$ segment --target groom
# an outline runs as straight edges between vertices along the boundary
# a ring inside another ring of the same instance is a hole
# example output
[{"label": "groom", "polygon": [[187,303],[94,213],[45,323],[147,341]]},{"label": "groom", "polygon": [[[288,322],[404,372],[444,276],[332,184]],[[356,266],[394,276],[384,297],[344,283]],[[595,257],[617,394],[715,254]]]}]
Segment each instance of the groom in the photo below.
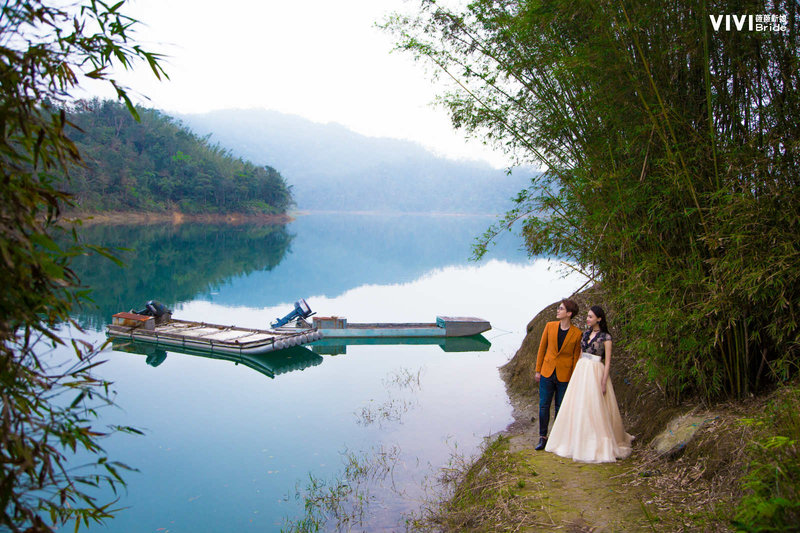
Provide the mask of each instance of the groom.
[{"label": "groom", "polygon": [[573,300],[565,299],[560,302],[556,315],[557,321],[549,322],[545,326],[540,343],[537,357],[535,379],[539,384],[539,442],[535,449],[540,450],[545,449],[550,416],[550,408],[555,395],[555,415],[557,416],[573,370],[580,356],[581,350],[580,342],[581,336],[581,330],[571,324],[571,320],[578,312],[578,306]]}]

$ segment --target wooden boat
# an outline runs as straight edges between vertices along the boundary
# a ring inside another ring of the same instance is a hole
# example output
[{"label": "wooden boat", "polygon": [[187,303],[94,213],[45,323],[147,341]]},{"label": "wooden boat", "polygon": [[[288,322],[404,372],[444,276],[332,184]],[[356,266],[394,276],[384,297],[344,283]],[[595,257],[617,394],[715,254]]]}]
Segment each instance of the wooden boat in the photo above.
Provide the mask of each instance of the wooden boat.
[{"label": "wooden boat", "polygon": [[113,339],[127,339],[220,354],[261,354],[309,343],[322,338],[322,334],[315,328],[296,329],[292,331],[263,330],[172,319],[169,314],[159,318],[130,312],[123,312],[113,315],[113,322],[107,328],[107,335]]},{"label": "wooden boat", "polygon": [[[342,317],[313,317],[313,328],[320,332],[326,339],[335,338],[410,337],[465,337],[477,335],[491,329],[490,323],[483,319],[471,317],[459,317],[437,316],[435,323],[348,323],[347,319]],[[297,330],[297,326],[290,325],[276,329],[280,331],[287,331]]]}]

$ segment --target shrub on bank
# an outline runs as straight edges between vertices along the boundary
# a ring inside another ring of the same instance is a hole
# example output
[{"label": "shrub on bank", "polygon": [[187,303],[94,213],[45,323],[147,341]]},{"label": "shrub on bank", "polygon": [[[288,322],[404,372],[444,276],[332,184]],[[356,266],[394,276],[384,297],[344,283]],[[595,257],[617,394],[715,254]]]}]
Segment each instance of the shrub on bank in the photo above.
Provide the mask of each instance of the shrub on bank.
[{"label": "shrub on bank", "polygon": [[761,417],[746,421],[759,427],[761,435],[750,446],[751,462],[747,473],[741,480],[746,494],[737,507],[733,524],[739,530],[750,532],[784,531],[795,530],[800,526],[800,386],[793,386],[779,393]]}]

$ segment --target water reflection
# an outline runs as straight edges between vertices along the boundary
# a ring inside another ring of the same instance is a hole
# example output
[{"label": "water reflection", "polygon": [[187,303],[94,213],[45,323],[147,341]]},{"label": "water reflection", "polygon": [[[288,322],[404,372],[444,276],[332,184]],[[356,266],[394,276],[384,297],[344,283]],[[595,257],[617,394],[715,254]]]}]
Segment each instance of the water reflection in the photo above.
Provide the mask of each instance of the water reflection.
[{"label": "water reflection", "polygon": [[177,353],[232,362],[237,365],[241,364],[258,372],[270,378],[274,378],[278,375],[294,371],[299,371],[323,363],[323,358],[307,348],[301,346],[297,346],[264,354],[236,354],[214,353],[182,347],[174,347],[170,346],[168,350],[158,345],[127,340],[114,340],[111,347],[114,351],[145,355],[147,364],[155,368],[166,360],[168,353]]},{"label": "water reflection", "polygon": [[[83,326],[100,331],[109,321],[112,314],[130,309],[154,298],[170,307],[194,300],[212,301],[223,306],[264,307],[289,302],[308,295],[332,297],[364,285],[410,282],[433,270],[465,262],[470,255],[472,242],[494,219],[485,216],[389,215],[300,215],[289,226],[264,224],[234,224],[88,225],[79,230],[80,241],[116,249],[127,267],[121,268],[105,258],[82,256],[74,258],[73,268],[85,285],[91,288],[95,306],[86,306],[73,317]],[[490,257],[517,262],[527,261],[515,240],[509,236],[491,251]]]},{"label": "water reflection", "polygon": [[336,531],[361,531],[376,530],[371,505],[379,502],[379,498],[375,493],[376,486],[387,487],[398,497],[404,496],[405,492],[395,484],[394,473],[402,461],[402,452],[398,446],[389,446],[381,445],[368,451],[354,452],[346,450],[341,453],[344,466],[342,470],[337,476],[327,479],[309,474],[307,483],[297,485],[291,498],[300,503],[305,510],[303,518],[286,521],[281,529],[282,533],[295,533],[330,530],[330,524],[336,524]]},{"label": "water reflection", "polygon": [[127,267],[121,268],[109,260],[94,255],[74,257],[72,266],[84,285],[92,289],[91,297],[95,305],[86,305],[74,316],[82,326],[101,330],[110,320],[112,314],[139,306],[150,299],[156,299],[170,307],[178,303],[192,300],[196,295],[214,290],[227,280],[258,271],[270,271],[282,261],[289,250],[292,238],[284,225],[264,224],[249,224],[245,225],[189,223],[185,224],[137,225],[89,225],[80,229],[79,237],[82,242],[114,248]]},{"label": "water reflection", "polygon": [[385,345],[437,345],[445,352],[475,352],[488,351],[491,347],[491,342],[482,335],[477,335],[466,337],[406,337],[384,338],[324,338],[311,344],[311,350],[318,354],[335,355],[346,354],[347,345],[366,345],[370,346]]},{"label": "water reflection", "polygon": [[[312,214],[299,216],[289,226],[289,231],[296,235],[290,251],[283,262],[272,271],[255,272],[232,280],[216,294],[210,294],[200,297],[221,305],[255,307],[295,301],[299,297],[314,296],[335,297],[354,288],[366,285],[381,285],[411,282],[433,270],[467,262],[472,253],[472,243],[495,219],[490,216],[451,216],[416,214],[392,215],[346,214]],[[510,235],[503,235],[488,257],[516,263],[528,262],[526,254],[519,250],[519,240]]]},{"label": "water reflection", "polygon": [[492,343],[480,334],[472,337],[428,338],[410,337],[388,338],[351,338],[323,339],[310,344],[310,349],[303,346],[296,346],[263,354],[236,354],[216,353],[184,347],[172,346],[166,347],[156,344],[125,339],[113,339],[111,346],[113,351],[144,355],[146,364],[156,368],[165,361],[169,353],[174,353],[227,361],[246,366],[270,378],[292,371],[299,371],[322,364],[324,355],[344,355],[348,345],[371,346],[384,345],[438,345],[444,352],[471,352],[488,351]]}]

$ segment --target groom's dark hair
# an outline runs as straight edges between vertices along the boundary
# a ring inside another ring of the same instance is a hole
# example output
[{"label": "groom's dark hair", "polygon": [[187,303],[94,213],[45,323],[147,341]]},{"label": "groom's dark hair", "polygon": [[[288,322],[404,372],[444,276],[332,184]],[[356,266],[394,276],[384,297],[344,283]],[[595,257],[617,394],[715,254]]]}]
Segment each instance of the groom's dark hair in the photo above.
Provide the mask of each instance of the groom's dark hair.
[{"label": "groom's dark hair", "polygon": [[578,313],[579,309],[578,304],[574,301],[570,299],[565,299],[560,302],[565,308],[565,310],[571,314],[570,318],[573,319]]}]

